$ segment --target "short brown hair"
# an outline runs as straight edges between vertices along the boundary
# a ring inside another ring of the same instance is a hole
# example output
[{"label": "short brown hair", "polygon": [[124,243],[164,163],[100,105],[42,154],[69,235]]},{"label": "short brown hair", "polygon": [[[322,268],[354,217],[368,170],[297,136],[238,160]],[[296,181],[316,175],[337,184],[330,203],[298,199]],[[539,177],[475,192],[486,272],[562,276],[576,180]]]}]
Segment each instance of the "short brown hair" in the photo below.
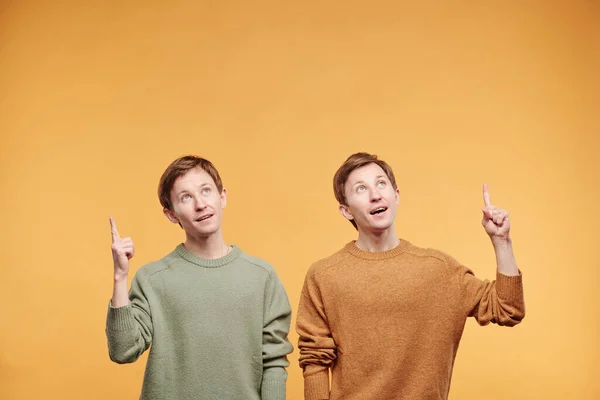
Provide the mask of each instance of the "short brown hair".
[{"label": "short brown hair", "polygon": [[[364,152],[360,152],[351,155],[346,160],[339,168],[335,174],[333,180],[333,187],[335,196],[340,205],[347,205],[347,201],[345,193],[345,185],[348,178],[352,171],[368,164],[373,163],[382,168],[389,180],[395,191],[397,186],[394,174],[392,168],[384,161],[377,158],[377,155]],[[358,229],[354,220],[350,220],[353,226]]]},{"label": "short brown hair", "polygon": [[219,193],[222,193],[223,187],[222,181],[218,172],[214,165],[206,159],[191,155],[187,155],[179,158],[173,161],[165,170],[160,179],[158,190],[158,194],[161,205],[166,209],[173,211],[173,208],[170,197],[171,190],[177,178],[183,175],[194,168],[199,168],[209,174],[215,183]]}]

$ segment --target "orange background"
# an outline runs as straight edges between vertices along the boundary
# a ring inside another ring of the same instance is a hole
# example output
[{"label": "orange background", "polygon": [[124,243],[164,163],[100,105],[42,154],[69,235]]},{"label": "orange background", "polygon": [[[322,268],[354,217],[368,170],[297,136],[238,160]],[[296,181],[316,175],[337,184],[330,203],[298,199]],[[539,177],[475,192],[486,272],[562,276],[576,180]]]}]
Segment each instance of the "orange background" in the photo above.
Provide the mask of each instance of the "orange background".
[{"label": "orange background", "polygon": [[[480,327],[468,321],[455,367],[450,399],[600,399],[598,284],[599,197],[600,2],[593,0],[564,1],[450,2],[162,2],[156,1],[104,2],[64,1],[0,2],[0,147],[2,275],[0,331],[0,399],[134,399],[139,395],[146,358],[122,367],[109,361],[104,330],[107,303],[113,289],[108,216],[115,216],[121,234],[133,237],[136,247],[133,270],[167,253],[184,238],[181,230],[163,217],[156,194],[159,176],[171,160],[188,152],[207,157],[219,168],[229,195],[224,224],[225,240],[273,263],[285,285],[295,313],[305,272],[313,261],[331,254],[357,234],[338,213],[330,182],[337,167],[354,151],[375,152],[394,167],[402,197],[397,222],[398,235],[418,245],[442,249],[474,269],[479,278],[494,278],[495,265],[492,247],[480,225],[481,183],[489,183],[492,203],[511,211],[516,259],[524,274],[528,316],[518,328]],[[302,379],[295,352],[290,358],[288,400],[302,399]]]}]

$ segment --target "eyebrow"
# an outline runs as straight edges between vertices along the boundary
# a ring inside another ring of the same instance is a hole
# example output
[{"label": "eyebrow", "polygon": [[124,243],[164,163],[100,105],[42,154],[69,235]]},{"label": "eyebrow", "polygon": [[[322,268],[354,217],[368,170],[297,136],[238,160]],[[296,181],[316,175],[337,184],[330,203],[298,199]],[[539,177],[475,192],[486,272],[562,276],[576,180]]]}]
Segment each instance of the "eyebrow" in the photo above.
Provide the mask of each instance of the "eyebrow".
[{"label": "eyebrow", "polygon": [[[359,184],[364,184],[365,182],[361,180],[356,182],[351,186],[353,187]],[[387,178],[387,176],[383,175],[379,175],[375,177],[376,180],[382,178],[388,179]]]},{"label": "eyebrow", "polygon": [[[207,186],[212,187],[210,188],[215,187],[209,182],[204,182],[206,183],[202,183],[199,187],[201,189]],[[190,190],[186,188],[187,189],[183,189],[178,192],[177,191],[177,196],[181,195],[183,193],[190,192]]]}]

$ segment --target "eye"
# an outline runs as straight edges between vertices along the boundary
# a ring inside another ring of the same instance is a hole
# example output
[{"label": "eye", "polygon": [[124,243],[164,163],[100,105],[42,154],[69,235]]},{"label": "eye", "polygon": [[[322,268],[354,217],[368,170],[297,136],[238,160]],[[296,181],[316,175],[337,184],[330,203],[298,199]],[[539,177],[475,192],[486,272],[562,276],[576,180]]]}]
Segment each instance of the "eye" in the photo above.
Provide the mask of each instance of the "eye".
[{"label": "eye", "polygon": [[357,193],[362,193],[366,191],[366,187],[362,185],[361,185],[356,188]]},{"label": "eye", "polygon": [[386,182],[384,181],[379,181],[377,184],[378,187],[381,188],[385,188],[386,186]]},{"label": "eye", "polygon": [[211,189],[208,187],[206,187],[202,189],[202,194],[207,195],[211,193]]},{"label": "eye", "polygon": [[191,196],[189,194],[185,194],[181,196],[181,201],[189,201],[187,200],[191,199]]}]

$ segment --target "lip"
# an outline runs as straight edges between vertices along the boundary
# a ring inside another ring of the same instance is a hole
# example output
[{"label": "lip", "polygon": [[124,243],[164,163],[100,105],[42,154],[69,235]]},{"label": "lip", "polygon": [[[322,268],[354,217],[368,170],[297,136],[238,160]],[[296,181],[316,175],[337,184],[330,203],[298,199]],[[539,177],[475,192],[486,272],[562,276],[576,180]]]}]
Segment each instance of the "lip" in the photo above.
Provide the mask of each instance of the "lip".
[{"label": "lip", "polygon": [[198,222],[204,222],[208,220],[214,216],[214,214],[206,214],[202,216],[201,216],[194,221]]},{"label": "lip", "polygon": [[[386,206],[379,206],[370,210],[369,213],[372,216],[376,216],[384,214],[388,211],[389,208]],[[385,208],[383,209],[385,210],[377,214],[373,214],[373,212],[381,208]]]}]

